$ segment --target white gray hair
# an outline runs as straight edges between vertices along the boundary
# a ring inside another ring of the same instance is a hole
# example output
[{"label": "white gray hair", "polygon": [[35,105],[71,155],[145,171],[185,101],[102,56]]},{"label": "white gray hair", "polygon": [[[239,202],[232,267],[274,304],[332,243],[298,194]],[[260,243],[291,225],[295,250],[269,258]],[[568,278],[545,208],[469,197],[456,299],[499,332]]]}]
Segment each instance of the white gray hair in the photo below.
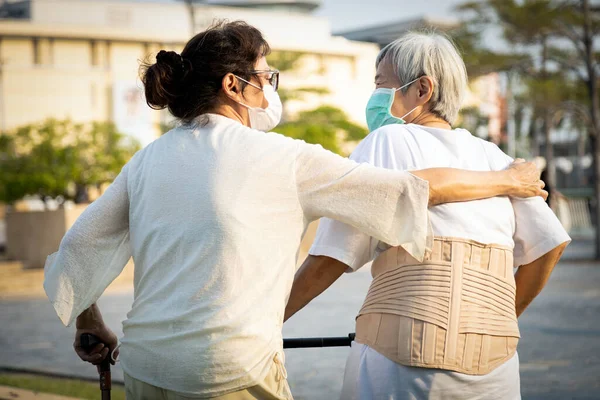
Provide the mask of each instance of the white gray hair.
[{"label": "white gray hair", "polygon": [[[444,35],[432,32],[409,32],[383,48],[378,55],[376,62],[376,67],[383,61],[390,62],[399,80],[402,85],[424,76],[430,77],[434,82],[434,88],[430,103],[431,112],[451,124],[456,120],[467,88],[467,74],[464,62],[458,51],[450,39]],[[406,94],[408,87],[401,91]]]}]

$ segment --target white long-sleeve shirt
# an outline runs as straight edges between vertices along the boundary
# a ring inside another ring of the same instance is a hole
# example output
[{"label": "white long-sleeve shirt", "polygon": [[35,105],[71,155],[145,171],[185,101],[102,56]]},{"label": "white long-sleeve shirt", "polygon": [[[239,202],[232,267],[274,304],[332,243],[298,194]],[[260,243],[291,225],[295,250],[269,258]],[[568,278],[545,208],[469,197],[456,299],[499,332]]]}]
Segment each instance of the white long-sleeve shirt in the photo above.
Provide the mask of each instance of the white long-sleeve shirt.
[{"label": "white long-sleeve shirt", "polygon": [[276,134],[256,131],[223,116],[210,115],[208,125],[176,128],[158,139],[133,157],[103,196],[90,205],[65,236],[58,251],[47,259],[44,287],[61,320],[68,326],[83,311],[95,302],[132,256],[135,264],[133,305],[124,324],[120,363],[127,374],[146,383],[191,396],[216,396],[255,385],[266,375],[276,354],[282,352],[281,331],[285,306],[292,285],[299,245],[308,223],[323,216],[338,219],[388,243],[402,245],[419,259],[424,254],[428,232],[428,183],[408,173],[381,169],[342,158],[322,148]]}]

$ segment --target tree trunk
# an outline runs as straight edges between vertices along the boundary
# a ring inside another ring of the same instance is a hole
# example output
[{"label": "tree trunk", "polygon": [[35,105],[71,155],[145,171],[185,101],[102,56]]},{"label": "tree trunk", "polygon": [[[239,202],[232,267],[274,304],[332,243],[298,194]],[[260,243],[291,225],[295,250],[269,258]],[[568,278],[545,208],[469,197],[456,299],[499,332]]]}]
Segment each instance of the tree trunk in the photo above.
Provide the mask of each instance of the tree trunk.
[{"label": "tree trunk", "polygon": [[[556,189],[556,181],[553,154],[553,145],[551,140],[552,122],[553,117],[551,108],[549,106],[545,106],[543,110],[543,133],[545,141],[545,150],[547,185],[552,189]],[[548,55],[547,36],[542,36],[542,57],[541,72],[542,78],[546,83],[547,79],[547,67]]]},{"label": "tree trunk", "polygon": [[77,183],[76,186],[76,191],[74,200],[75,204],[80,204],[89,203],[89,194],[88,189],[86,185]]},{"label": "tree trunk", "polygon": [[600,103],[598,97],[598,86],[594,53],[593,33],[591,23],[590,7],[589,0],[581,0],[581,9],[584,21],[583,32],[583,41],[585,52],[585,62],[588,78],[587,85],[588,93],[590,100],[590,112],[591,122],[590,137],[592,145],[593,159],[593,175],[595,200],[594,203],[594,216],[593,221],[595,225],[595,241],[596,259],[600,260],[600,141],[598,136],[600,133]]},{"label": "tree trunk", "polygon": [[538,157],[540,152],[540,143],[538,131],[538,112],[537,107],[534,107],[531,118],[531,122],[528,129],[529,143],[529,149],[533,158]]},{"label": "tree trunk", "polygon": [[195,18],[195,11],[194,7],[193,0],[185,0],[186,4],[187,4],[190,21],[191,36],[193,37],[196,33],[196,29],[195,27],[196,23]]},{"label": "tree trunk", "polygon": [[513,85],[513,74],[510,70],[506,75],[507,82],[506,83],[506,91],[505,95],[507,107],[507,122],[506,126],[507,132],[507,152],[510,157],[516,158],[516,127],[517,125],[515,111],[515,100],[512,89]]},{"label": "tree trunk", "polygon": [[553,145],[551,140],[552,120],[552,112],[548,109],[544,111],[544,119],[543,128],[545,141],[545,145],[546,173],[547,184],[550,189],[555,190],[556,188],[556,169],[554,164],[553,149]]}]

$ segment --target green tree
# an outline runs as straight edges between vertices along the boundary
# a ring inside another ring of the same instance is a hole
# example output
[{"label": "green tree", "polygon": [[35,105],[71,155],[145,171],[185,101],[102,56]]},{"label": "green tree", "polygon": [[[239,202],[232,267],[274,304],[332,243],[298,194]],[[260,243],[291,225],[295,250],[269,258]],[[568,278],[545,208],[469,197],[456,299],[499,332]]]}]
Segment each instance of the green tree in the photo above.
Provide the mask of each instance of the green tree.
[{"label": "green tree", "polygon": [[[305,54],[306,53],[290,51],[273,51],[268,57],[268,61],[269,65],[272,69],[276,69],[283,73],[288,72],[292,72],[300,67],[301,61]],[[306,95],[310,94],[325,95],[329,93],[328,89],[320,87],[300,87],[292,89],[284,87],[279,87],[278,93],[283,103],[285,103],[294,100],[302,100]]]},{"label": "green tree", "polygon": [[358,141],[365,137],[368,132],[367,129],[350,121],[343,111],[333,106],[322,106],[312,110],[300,112],[298,116],[295,120],[284,123],[277,127],[277,132],[296,139],[300,139],[309,143],[318,144],[331,151],[339,154],[343,153],[339,146],[339,142],[348,140],[353,141]]},{"label": "green tree", "polygon": [[[473,53],[474,56],[488,64],[498,63],[498,70],[511,71],[513,65],[520,65],[519,59],[529,68],[515,71],[527,76],[528,82],[534,85],[529,91],[532,95],[531,102],[535,117],[541,118],[541,127],[546,144],[546,158],[550,166],[553,158],[552,148],[549,144],[551,131],[551,111],[560,100],[560,96],[555,96],[553,76],[549,75],[549,41],[556,32],[554,20],[558,13],[548,1],[533,0],[520,2],[513,0],[485,0],[487,1],[466,3],[460,7],[461,11],[471,11],[476,16],[469,21],[468,25],[487,27],[493,26],[501,29],[504,39],[514,48],[523,49],[512,54],[498,54],[485,48]],[[548,178],[552,187],[555,183],[553,168],[548,168]],[[480,38],[485,30],[480,29],[478,33]],[[538,61],[536,66],[535,57]]]},{"label": "green tree", "polygon": [[[277,132],[293,138],[303,140],[308,143],[319,144],[330,151],[341,154],[340,141],[357,141],[363,139],[368,133],[367,129],[350,121],[347,115],[341,109],[326,104],[315,109],[301,112],[291,118],[285,116],[283,123],[276,128]],[[291,72],[299,68],[304,54],[299,52],[281,51],[274,51],[268,58],[269,65],[281,72]],[[291,89],[280,87],[278,91],[285,108],[286,103],[295,100],[300,100],[309,94],[318,95],[324,95],[330,93],[326,88],[314,87],[302,87]]]},{"label": "green tree", "polygon": [[[587,129],[594,155],[594,186],[596,201],[596,258],[600,258],[600,172],[600,101],[598,90],[598,70],[600,57],[596,50],[595,40],[600,32],[600,9],[591,5],[589,0],[485,0],[462,4],[459,10],[474,17],[465,21],[467,27],[479,27],[478,31],[471,28],[465,28],[479,38],[479,44],[476,40],[469,42],[476,44],[475,56],[481,56],[487,61],[484,53],[492,51],[481,45],[483,28],[500,27],[503,37],[512,47],[511,54],[532,58],[527,68],[517,69],[518,73],[525,86],[528,105],[533,111],[532,127],[540,129],[546,140],[546,157],[550,163],[553,155],[550,140],[550,131],[566,112],[579,119],[583,116],[587,123]],[[549,167],[550,183],[554,183],[553,169]]]},{"label": "green tree", "polygon": [[68,120],[60,121],[50,119],[42,123],[26,125],[18,128],[13,132],[0,134],[0,201],[11,204],[27,195],[36,195],[41,199],[62,197],[80,202],[87,201],[87,187],[96,186],[113,180],[127,161],[140,147],[138,143],[118,132],[112,123],[77,124]]}]

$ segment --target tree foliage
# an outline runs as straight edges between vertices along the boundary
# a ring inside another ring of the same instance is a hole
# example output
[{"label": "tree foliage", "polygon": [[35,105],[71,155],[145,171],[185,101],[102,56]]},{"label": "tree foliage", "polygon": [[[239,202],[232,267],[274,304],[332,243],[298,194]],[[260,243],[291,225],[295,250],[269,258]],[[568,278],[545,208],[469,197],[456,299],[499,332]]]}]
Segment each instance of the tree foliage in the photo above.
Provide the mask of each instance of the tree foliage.
[{"label": "tree foliage", "polygon": [[368,132],[367,129],[350,121],[343,111],[333,106],[322,106],[312,110],[300,112],[297,118],[278,126],[277,131],[280,133],[293,138],[303,140],[309,143],[320,144],[325,148],[338,154],[342,153],[339,144],[340,140],[346,140],[355,141],[360,140],[366,136]]},{"label": "tree foliage", "polygon": [[[312,144],[320,144],[325,148],[338,154],[342,153],[340,146],[340,141],[357,141],[363,139],[368,132],[366,128],[350,121],[347,115],[340,109],[329,104],[315,109],[301,112],[285,121],[276,128],[277,132],[296,139],[300,139]],[[282,72],[292,72],[300,68],[302,58],[304,54],[300,52],[276,51],[269,55],[268,60],[270,66]],[[329,93],[328,88],[318,87],[285,88],[284,84],[278,91],[285,108],[285,104],[294,100],[301,100],[308,94],[323,96]]]},{"label": "tree foliage", "polygon": [[[465,52],[465,60],[469,72],[476,75],[490,71],[505,72],[509,78],[519,83],[519,106],[531,109],[533,141],[539,145],[543,136],[548,141],[553,128],[554,114],[559,113],[568,104],[578,103],[583,108],[591,106],[590,94],[586,92],[586,84],[590,78],[585,72],[586,68],[583,48],[584,32],[582,7],[584,0],[484,0],[467,2],[460,6],[459,10],[463,16],[467,16],[454,36]],[[499,31],[508,50],[498,51],[487,46],[484,33],[490,30]],[[594,13],[592,25],[597,29],[600,18]],[[551,149],[547,149],[546,156],[552,158]]]},{"label": "tree foliage", "polygon": [[78,201],[85,200],[87,187],[110,182],[117,176],[123,166],[140,147],[138,143],[118,132],[114,124],[96,122],[88,124],[80,124],[67,120],[58,120],[50,119],[42,123],[26,125],[18,128],[13,131],[0,134],[0,201],[10,204],[28,195],[35,195],[43,199],[61,197]]},{"label": "tree foliage", "polygon": [[503,38],[509,46],[509,53],[529,60],[526,68],[515,66],[509,70],[513,75],[517,74],[525,89],[521,94],[532,113],[530,131],[533,135],[534,149],[541,144],[540,136],[545,139],[545,155],[549,166],[548,176],[551,186],[554,182],[552,165],[553,149],[550,139],[550,131],[563,123],[565,117],[570,116],[582,130],[581,135],[587,134],[593,154],[593,183],[596,200],[595,224],[596,228],[596,257],[600,259],[600,100],[599,80],[600,60],[596,39],[600,33],[600,7],[589,0],[482,0],[465,3],[459,9],[462,15],[469,15],[462,28],[472,36],[466,43],[473,46],[473,56],[487,61],[490,50],[482,39],[485,28],[499,28]]}]

